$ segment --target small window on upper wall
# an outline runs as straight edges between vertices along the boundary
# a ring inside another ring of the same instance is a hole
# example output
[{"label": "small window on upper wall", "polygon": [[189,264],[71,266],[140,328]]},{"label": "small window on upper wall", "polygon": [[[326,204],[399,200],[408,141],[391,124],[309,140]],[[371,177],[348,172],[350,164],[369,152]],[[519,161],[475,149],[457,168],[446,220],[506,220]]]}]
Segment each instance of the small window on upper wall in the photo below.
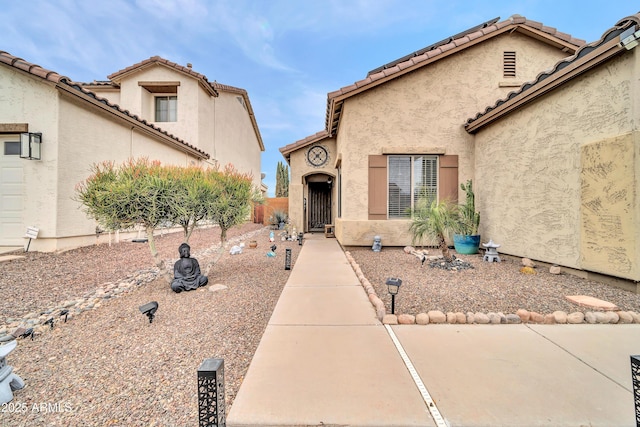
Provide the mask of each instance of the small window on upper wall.
[{"label": "small window on upper wall", "polygon": [[155,96],[155,122],[173,122],[177,121],[177,96]]},{"label": "small window on upper wall", "polygon": [[503,54],[503,76],[505,77],[516,78],[516,51],[504,51]]},{"label": "small window on upper wall", "polygon": [[21,146],[20,141],[5,141],[4,144],[4,155],[9,156],[17,155],[18,157],[20,154]]}]

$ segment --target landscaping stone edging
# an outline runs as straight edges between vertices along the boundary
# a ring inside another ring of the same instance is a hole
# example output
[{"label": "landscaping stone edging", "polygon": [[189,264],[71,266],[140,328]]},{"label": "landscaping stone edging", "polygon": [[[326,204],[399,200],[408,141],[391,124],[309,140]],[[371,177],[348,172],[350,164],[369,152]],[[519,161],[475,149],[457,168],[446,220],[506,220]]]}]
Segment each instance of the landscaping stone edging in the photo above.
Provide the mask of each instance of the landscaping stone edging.
[{"label": "landscaping stone edging", "polygon": [[420,325],[437,324],[518,324],[522,323],[547,324],[640,324],[640,314],[633,311],[592,311],[567,313],[562,310],[544,314],[519,308],[516,313],[506,314],[499,312],[480,313],[444,312],[437,310],[433,310],[416,314],[387,314],[383,301],[379,298],[370,282],[364,275],[361,269],[349,251],[345,251],[346,257],[368,296],[370,302],[375,309],[378,320],[385,324],[395,325],[400,324],[416,324]]}]

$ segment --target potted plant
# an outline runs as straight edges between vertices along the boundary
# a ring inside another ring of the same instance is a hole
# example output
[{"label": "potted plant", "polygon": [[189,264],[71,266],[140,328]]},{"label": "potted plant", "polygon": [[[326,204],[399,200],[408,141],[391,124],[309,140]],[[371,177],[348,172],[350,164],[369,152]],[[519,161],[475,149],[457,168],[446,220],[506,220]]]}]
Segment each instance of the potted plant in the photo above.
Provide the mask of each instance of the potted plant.
[{"label": "potted plant", "polygon": [[452,263],[453,259],[446,241],[446,237],[457,230],[458,224],[458,207],[454,204],[446,200],[440,201],[424,198],[419,201],[417,207],[412,213],[412,222],[410,227],[410,231],[413,236],[413,244],[426,238],[437,241],[439,247],[446,262]]},{"label": "potted plant", "polygon": [[479,246],[481,237],[478,233],[480,220],[480,215],[475,209],[475,197],[472,186],[472,180],[468,180],[466,184],[460,184],[461,189],[466,192],[466,199],[465,204],[459,206],[458,211],[458,219],[456,228],[453,236],[454,246],[457,253],[464,254],[474,254],[478,253]]}]

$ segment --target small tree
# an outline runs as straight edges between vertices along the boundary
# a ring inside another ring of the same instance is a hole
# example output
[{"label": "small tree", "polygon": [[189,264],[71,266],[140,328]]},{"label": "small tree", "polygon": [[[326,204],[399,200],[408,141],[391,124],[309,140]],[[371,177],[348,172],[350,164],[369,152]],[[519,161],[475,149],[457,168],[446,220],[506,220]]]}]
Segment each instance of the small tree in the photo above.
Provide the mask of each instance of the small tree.
[{"label": "small tree", "polygon": [[138,225],[144,227],[147,235],[151,253],[157,267],[164,271],[164,263],[158,253],[154,239],[154,233],[155,229],[170,218],[170,212],[175,191],[175,185],[159,162],[152,162],[145,158],[130,160],[116,168],[113,162],[104,162],[92,166],[92,175],[76,187],[76,199],[83,204],[88,215],[93,218],[102,226],[107,229],[114,230],[131,228]]},{"label": "small tree", "polygon": [[207,217],[208,211],[207,206],[215,196],[214,191],[214,185],[209,176],[211,173],[199,167],[168,167],[167,172],[168,178],[174,182],[175,188],[175,193],[172,202],[168,220],[172,223],[180,225],[183,229],[184,237],[184,241],[188,243],[189,239],[192,234],[194,229]]},{"label": "small tree", "polygon": [[413,244],[426,238],[436,241],[446,262],[452,262],[453,258],[446,243],[445,237],[458,228],[458,214],[456,205],[448,201],[429,200],[425,198],[420,200],[417,207],[412,213],[412,221],[410,230],[413,235]]},{"label": "small tree", "polygon": [[212,196],[207,207],[208,211],[207,215],[214,223],[218,224],[221,230],[221,241],[224,245],[227,239],[227,231],[232,227],[245,222],[251,211],[251,203],[256,197],[256,193],[253,188],[251,175],[238,172],[232,165],[228,165],[223,172],[210,171],[208,176],[213,188]]},{"label": "small tree", "polygon": [[289,170],[288,166],[279,161],[277,165],[276,176],[276,182],[275,197],[288,197],[289,181]]}]

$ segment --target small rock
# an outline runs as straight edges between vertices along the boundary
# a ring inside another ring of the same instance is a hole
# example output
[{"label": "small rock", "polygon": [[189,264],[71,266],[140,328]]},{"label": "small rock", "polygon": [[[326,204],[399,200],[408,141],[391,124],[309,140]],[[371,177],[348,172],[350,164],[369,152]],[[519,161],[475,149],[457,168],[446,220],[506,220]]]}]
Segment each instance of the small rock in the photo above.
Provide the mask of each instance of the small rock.
[{"label": "small rock", "polygon": [[544,317],[542,314],[532,311],[530,313],[530,317],[529,321],[532,323],[544,323]]},{"label": "small rock", "polygon": [[398,318],[396,315],[392,314],[386,314],[383,318],[382,322],[383,324],[396,325],[398,324]]},{"label": "small rock", "polygon": [[620,318],[617,312],[609,311],[605,313],[608,320],[608,322],[606,323],[616,324],[619,322]]},{"label": "small rock", "polygon": [[441,324],[446,322],[446,315],[442,312],[438,310],[432,310],[434,311],[430,311],[427,313],[429,317],[430,323]]},{"label": "small rock", "polygon": [[447,312],[446,315],[446,322],[449,324],[455,324],[457,320],[455,313],[451,312]]},{"label": "small rock", "polygon": [[492,312],[488,312],[487,315],[489,319],[491,324],[500,324],[501,322],[501,318],[499,314]]},{"label": "small rock", "polygon": [[634,320],[633,322],[636,323],[640,323],[640,314],[636,312],[632,311],[627,312],[632,316]]},{"label": "small rock", "polygon": [[416,323],[420,325],[425,325],[429,324],[429,317],[427,313],[420,313],[416,315]]},{"label": "small rock", "polygon": [[466,322],[466,318],[465,314],[460,312],[456,312],[455,314],[456,318],[456,323],[459,324],[465,324]]},{"label": "small rock", "polygon": [[474,314],[475,323],[480,324],[488,324],[490,323],[490,319],[488,315],[480,312],[478,312]]},{"label": "small rock", "polygon": [[561,274],[561,267],[556,265],[554,265],[549,268],[549,273],[552,274],[557,275]]},{"label": "small rock", "polygon": [[404,249],[403,249],[406,254],[412,254],[415,250],[415,248],[411,246],[405,246]]},{"label": "small rock", "polygon": [[527,258],[522,258],[522,264],[524,267],[528,267],[535,268],[536,265],[531,259]]},{"label": "small rock", "polygon": [[214,292],[222,290],[228,289],[228,287],[224,285],[220,284],[213,284],[209,289],[209,291]]},{"label": "small rock", "polygon": [[544,318],[543,323],[546,324],[556,324],[555,317],[552,313],[551,313],[544,315]]},{"label": "small rock", "polygon": [[584,322],[585,318],[585,317],[584,313],[580,312],[572,312],[574,313],[570,313],[567,317],[567,323],[572,324],[580,324]]},{"label": "small rock", "polygon": [[403,325],[411,324],[415,324],[415,316],[408,314],[400,314],[402,315],[398,315],[397,320],[398,324],[405,324]]},{"label": "small rock", "polygon": [[553,314],[553,315],[555,322],[555,323],[562,324],[566,324],[567,322],[567,313],[566,313],[562,311],[555,311]]},{"label": "small rock", "polygon": [[468,312],[466,315],[466,319],[468,324],[474,324],[475,322],[475,314],[471,312]]},{"label": "small rock", "polygon": [[519,324],[523,321],[522,320],[517,314],[507,314],[506,317],[506,323],[509,324]]},{"label": "small rock", "polygon": [[604,312],[595,312],[595,315],[596,323],[603,324],[610,323],[611,320],[608,315]]},{"label": "small rock", "polygon": [[516,313],[524,324],[528,322],[530,318],[530,312],[524,309],[518,309]]},{"label": "small rock", "polygon": [[597,323],[596,316],[597,315],[593,312],[589,311],[590,312],[586,312],[584,316],[585,321],[589,324],[593,324]]},{"label": "small rock", "polygon": [[629,313],[624,311],[620,311],[619,313],[618,311],[619,319],[619,323],[624,324],[628,324],[633,323],[634,320],[632,315]]}]

